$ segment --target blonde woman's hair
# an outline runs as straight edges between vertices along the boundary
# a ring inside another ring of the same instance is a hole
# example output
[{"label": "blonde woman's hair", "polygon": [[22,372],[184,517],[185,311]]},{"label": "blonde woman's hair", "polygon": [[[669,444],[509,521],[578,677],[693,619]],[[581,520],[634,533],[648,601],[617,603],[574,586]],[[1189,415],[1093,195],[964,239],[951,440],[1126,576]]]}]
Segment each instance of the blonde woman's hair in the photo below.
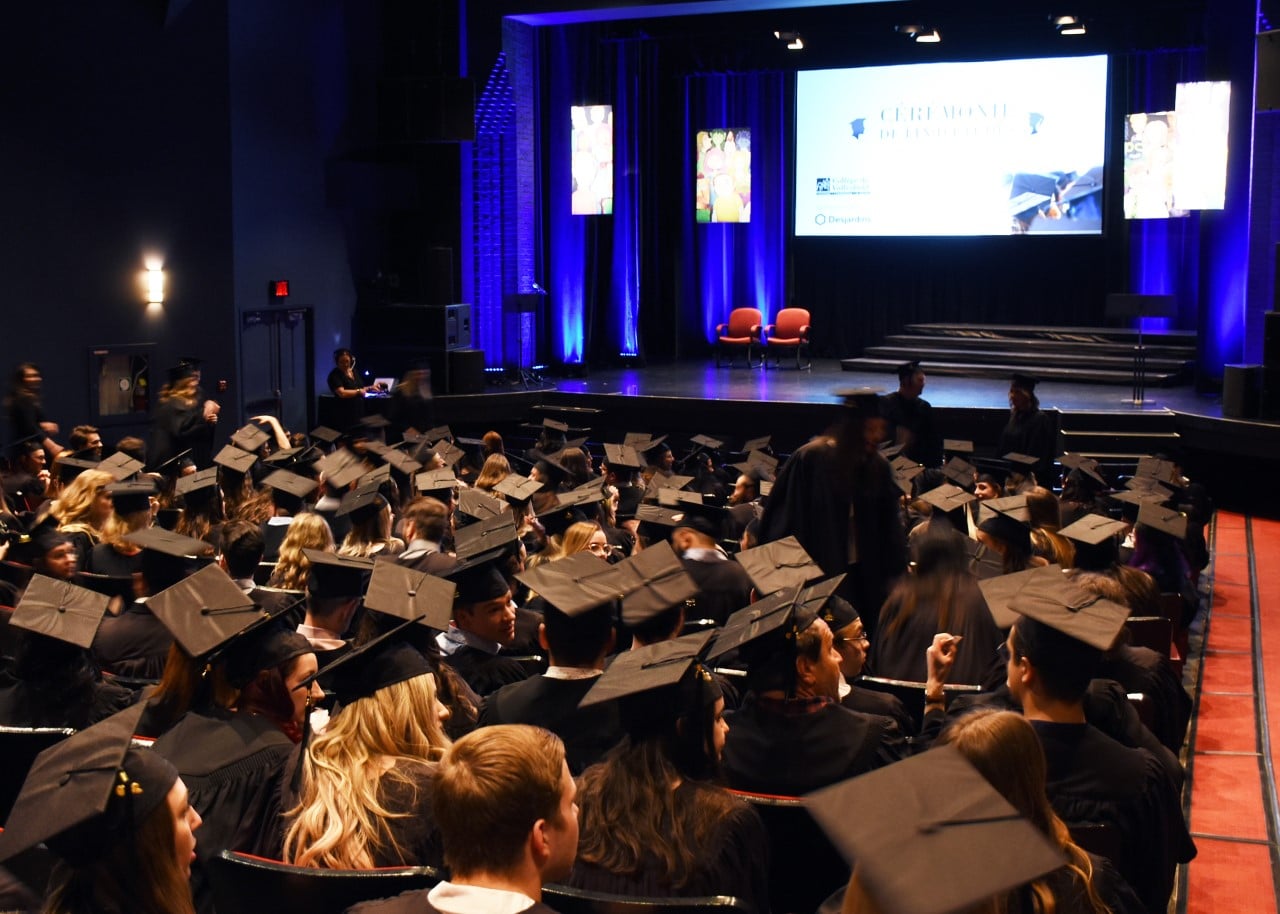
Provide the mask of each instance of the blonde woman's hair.
[{"label": "blonde woman's hair", "polygon": [[572,555],[587,549],[594,534],[602,529],[598,523],[593,521],[580,521],[571,525],[563,534],[560,553],[561,557]]},{"label": "blonde woman's hair", "polygon": [[66,532],[83,532],[88,534],[96,541],[114,533],[117,522],[114,513],[99,527],[90,523],[95,501],[102,489],[115,481],[111,474],[100,470],[88,470],[81,473],[63,490],[52,511],[59,521],[59,530]]},{"label": "blonde woman's hair", "polygon": [[[283,853],[285,861],[295,865],[322,868],[373,869],[376,859],[398,858],[408,865],[417,861],[406,860],[388,822],[417,814],[413,802],[405,808],[389,809],[382,804],[380,786],[385,778],[413,786],[416,780],[403,768],[437,763],[450,745],[437,717],[435,675],[424,674],[379,690],[344,707],[307,749],[298,804],[286,813],[287,825]],[[386,759],[409,764],[386,767]]]},{"label": "blonde woman's hair", "polygon": [[303,549],[334,550],[334,540],[328,524],[320,515],[305,511],[294,518],[280,548],[279,559],[270,580],[270,586],[290,590],[305,590],[309,576],[310,562],[303,553]]},{"label": "blonde woman's hair", "polygon": [[196,394],[199,388],[199,383],[193,375],[166,384],[162,386],[159,397],[159,402],[177,401],[185,407],[190,408],[196,404]]}]

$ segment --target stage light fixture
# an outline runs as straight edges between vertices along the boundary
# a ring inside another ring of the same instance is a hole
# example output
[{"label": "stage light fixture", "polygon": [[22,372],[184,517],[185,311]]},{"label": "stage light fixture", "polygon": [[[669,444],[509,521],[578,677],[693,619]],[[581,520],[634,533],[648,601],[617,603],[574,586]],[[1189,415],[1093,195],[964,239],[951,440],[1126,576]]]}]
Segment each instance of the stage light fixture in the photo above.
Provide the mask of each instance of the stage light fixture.
[{"label": "stage light fixture", "polygon": [[931,28],[918,24],[895,25],[895,31],[908,37],[918,43],[938,43],[942,40],[940,34],[936,28]]},{"label": "stage light fixture", "polygon": [[940,34],[935,28],[927,31],[918,33],[914,36],[914,40],[918,43],[938,43],[942,40]]},{"label": "stage light fixture", "polygon": [[785,43],[788,50],[798,50],[803,49],[804,45],[802,37],[797,31],[787,31],[775,30],[773,33],[775,39]]},{"label": "stage light fixture", "polygon": [[1070,36],[1086,35],[1086,28],[1082,20],[1073,15],[1063,15],[1061,16],[1051,17],[1054,25],[1059,35]]}]

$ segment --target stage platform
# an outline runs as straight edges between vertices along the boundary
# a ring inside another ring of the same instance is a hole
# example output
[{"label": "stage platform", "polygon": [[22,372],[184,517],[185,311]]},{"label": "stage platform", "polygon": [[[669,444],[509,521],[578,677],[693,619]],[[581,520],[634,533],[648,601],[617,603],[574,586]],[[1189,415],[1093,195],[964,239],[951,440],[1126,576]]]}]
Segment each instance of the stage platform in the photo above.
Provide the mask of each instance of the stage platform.
[{"label": "stage platform", "polygon": [[[479,434],[485,425],[511,431],[530,418],[548,414],[585,430],[592,441],[619,440],[627,430],[710,435],[737,444],[747,438],[772,433],[776,451],[787,453],[830,425],[838,416],[840,388],[871,387],[890,392],[897,380],[880,372],[845,371],[838,360],[815,360],[811,371],[782,368],[715,367],[711,360],[634,368],[592,371],[579,378],[549,378],[538,390],[503,384],[488,387],[485,393],[437,397],[437,421],[450,423],[458,434]],[[1096,455],[1119,469],[1146,452],[1169,451],[1179,454],[1190,476],[1207,483],[1223,507],[1247,508],[1249,513],[1280,517],[1280,499],[1273,484],[1280,472],[1280,422],[1224,419],[1220,397],[1199,395],[1190,385],[1148,389],[1149,398],[1140,408],[1127,403],[1130,386],[1043,381],[1037,391],[1043,408],[1059,413],[1064,449]],[[930,377],[923,396],[934,405],[943,436],[974,440],[980,449],[993,446],[1007,418],[1007,381],[997,377]]]}]

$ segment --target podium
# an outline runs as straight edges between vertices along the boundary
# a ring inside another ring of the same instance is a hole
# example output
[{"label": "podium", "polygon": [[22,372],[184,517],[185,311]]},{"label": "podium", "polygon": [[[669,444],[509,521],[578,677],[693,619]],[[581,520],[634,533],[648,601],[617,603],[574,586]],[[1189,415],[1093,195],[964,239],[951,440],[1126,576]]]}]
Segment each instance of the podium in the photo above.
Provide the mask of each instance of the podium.
[{"label": "podium", "polygon": [[1150,317],[1174,317],[1177,313],[1176,296],[1123,293],[1112,293],[1107,296],[1105,314],[1106,318],[1137,318],[1138,339],[1133,351],[1133,382],[1132,399],[1127,401],[1138,407],[1144,406],[1145,401],[1146,354],[1143,339],[1142,319]]}]

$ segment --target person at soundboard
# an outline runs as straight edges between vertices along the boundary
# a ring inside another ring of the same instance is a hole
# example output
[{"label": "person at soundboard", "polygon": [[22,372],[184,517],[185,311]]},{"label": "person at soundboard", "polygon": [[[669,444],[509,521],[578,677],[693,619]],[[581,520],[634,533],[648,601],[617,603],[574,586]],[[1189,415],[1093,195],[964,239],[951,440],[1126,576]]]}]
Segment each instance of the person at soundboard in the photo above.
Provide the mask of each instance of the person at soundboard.
[{"label": "person at soundboard", "polygon": [[327,379],[328,387],[333,395],[340,398],[356,398],[376,389],[374,386],[364,386],[354,372],[356,361],[351,349],[343,348],[334,350],[334,358],[335,366],[330,372]]}]

